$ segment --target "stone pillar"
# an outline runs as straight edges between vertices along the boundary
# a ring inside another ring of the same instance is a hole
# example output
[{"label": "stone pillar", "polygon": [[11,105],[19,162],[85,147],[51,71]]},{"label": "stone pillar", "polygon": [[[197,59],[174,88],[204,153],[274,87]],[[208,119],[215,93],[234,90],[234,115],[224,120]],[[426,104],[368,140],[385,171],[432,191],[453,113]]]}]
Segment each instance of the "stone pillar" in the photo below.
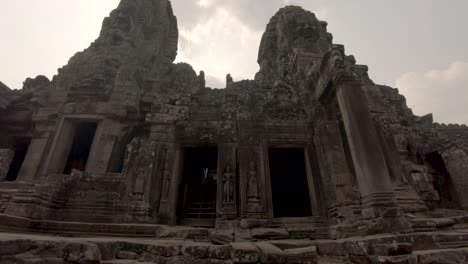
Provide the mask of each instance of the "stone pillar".
[{"label": "stone pillar", "polygon": [[5,180],[9,171],[10,166],[15,154],[13,150],[9,149],[0,149],[0,181],[1,181]]},{"label": "stone pillar", "polygon": [[327,199],[329,216],[336,224],[348,220],[354,220],[356,207],[359,203],[359,199],[354,192],[352,175],[347,163],[339,126],[337,121],[324,121],[317,125],[314,138],[317,155],[320,160],[320,167],[324,185],[325,199]]},{"label": "stone pillar", "polygon": [[464,150],[460,149],[450,149],[444,151],[441,155],[447,170],[450,175],[450,179],[453,185],[455,191],[455,195],[460,205],[466,210],[468,210],[468,176],[467,178],[468,170],[468,154]]},{"label": "stone pillar", "polygon": [[371,218],[384,215],[389,213],[389,208],[394,208],[398,207],[393,190],[383,152],[379,138],[368,108],[368,104],[359,82],[344,80],[338,85],[336,93],[353,160],[356,175],[361,194],[361,199],[364,215]]},{"label": "stone pillar", "polygon": [[37,138],[33,138],[29,146],[22,166],[18,174],[17,181],[30,181],[34,180],[41,166],[43,161],[45,160],[46,150],[49,144],[50,132],[46,132],[42,136]]},{"label": "stone pillar", "polygon": [[55,133],[55,135],[45,161],[45,163],[41,170],[41,175],[55,174],[59,174],[63,173],[66,163],[69,154],[72,147],[72,144],[75,132],[74,128],[74,124],[69,120],[65,118],[62,118]]},{"label": "stone pillar", "polygon": [[106,173],[111,158],[112,152],[118,136],[121,131],[122,125],[117,121],[106,119],[100,122],[95,134],[90,152],[88,161],[86,165],[86,171],[92,173],[101,174]]},{"label": "stone pillar", "polygon": [[237,167],[236,150],[237,152],[236,144],[228,143],[219,144],[218,151],[218,166],[217,197],[217,214],[225,218],[232,219],[237,217]]},{"label": "stone pillar", "polygon": [[182,195],[180,192],[180,185],[182,180],[183,160],[183,150],[181,146],[175,144],[171,144],[164,155],[164,165],[162,168],[162,195],[160,201],[158,216],[160,223],[165,224],[176,224],[177,220],[177,208],[178,202]]},{"label": "stone pillar", "polygon": [[239,172],[240,176],[239,183],[240,206],[242,217],[249,218],[266,218],[267,214],[266,210],[267,206],[265,182],[265,169],[264,160],[262,157],[262,148],[259,146],[241,146],[239,149]]}]

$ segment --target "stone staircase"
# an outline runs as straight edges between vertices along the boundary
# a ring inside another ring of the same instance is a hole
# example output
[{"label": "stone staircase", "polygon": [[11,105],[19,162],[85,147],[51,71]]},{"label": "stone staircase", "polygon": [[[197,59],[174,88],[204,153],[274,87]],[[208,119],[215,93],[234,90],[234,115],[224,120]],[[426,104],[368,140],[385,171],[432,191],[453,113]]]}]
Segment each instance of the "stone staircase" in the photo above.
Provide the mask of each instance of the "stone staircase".
[{"label": "stone staircase", "polygon": [[468,241],[468,234],[452,231],[431,232],[396,235],[381,235],[333,240],[287,239],[262,241],[236,242],[221,244],[214,244],[206,242],[198,242],[188,237],[184,239],[155,238],[67,237],[4,233],[0,233],[0,263],[96,263],[114,264],[173,263],[227,264],[242,263],[304,263],[315,264],[376,263],[399,264],[405,263],[416,264],[457,264],[468,263],[468,248],[464,242]]},{"label": "stone staircase", "polygon": [[402,210],[407,213],[423,212],[427,212],[428,210],[427,206],[424,203],[421,199],[417,192],[412,187],[406,186],[400,186],[398,187],[394,187],[394,191],[399,205]]},{"label": "stone staircase", "polygon": [[33,187],[34,189],[34,184],[15,182],[0,182],[0,213],[4,213],[8,207],[8,206],[10,202],[14,202],[17,197],[26,197],[31,196],[34,192]]}]

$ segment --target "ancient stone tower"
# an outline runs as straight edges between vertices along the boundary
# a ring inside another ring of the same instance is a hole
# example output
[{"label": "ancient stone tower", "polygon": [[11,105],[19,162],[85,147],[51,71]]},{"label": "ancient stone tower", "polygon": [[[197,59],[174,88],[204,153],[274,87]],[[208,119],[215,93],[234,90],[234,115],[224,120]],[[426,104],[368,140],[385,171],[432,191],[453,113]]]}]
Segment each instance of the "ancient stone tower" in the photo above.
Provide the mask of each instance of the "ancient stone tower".
[{"label": "ancient stone tower", "polygon": [[[409,262],[359,262],[364,263],[444,263],[423,261],[445,255],[441,252],[423,254],[418,251],[468,246],[468,235],[460,232],[466,228],[468,203],[468,130],[467,126],[435,124],[431,116],[417,117],[406,105],[405,98],[394,88],[374,84],[368,75],[366,66],[356,65],[354,57],[346,55],[344,47],[333,43],[326,23],[317,19],[314,14],[295,6],[282,7],[271,19],[261,41],[258,58],[260,69],[254,80],[234,81],[228,76],[225,90],[205,87],[204,72],[195,73],[191,66],[183,63],[175,64],[178,36],[177,21],[168,0],[123,0],[104,22],[99,38],[87,49],[74,55],[51,81],[43,76],[25,80],[23,90],[11,90],[0,82],[0,228],[7,231],[36,232],[85,235],[143,236],[174,240],[174,244],[162,245],[166,253],[150,253],[171,263],[180,263],[171,258],[187,258],[196,263],[310,263],[333,256],[338,262],[346,257],[369,261],[396,261],[401,258]],[[63,258],[71,263],[98,263],[118,256],[143,258],[145,251],[128,242],[112,254],[102,249],[95,259],[86,259],[86,253],[76,260]],[[467,263],[468,253],[461,249],[447,252]],[[225,258],[213,253],[212,244],[224,244]],[[17,254],[0,250],[0,255]],[[380,237],[361,237],[376,234]]]}]

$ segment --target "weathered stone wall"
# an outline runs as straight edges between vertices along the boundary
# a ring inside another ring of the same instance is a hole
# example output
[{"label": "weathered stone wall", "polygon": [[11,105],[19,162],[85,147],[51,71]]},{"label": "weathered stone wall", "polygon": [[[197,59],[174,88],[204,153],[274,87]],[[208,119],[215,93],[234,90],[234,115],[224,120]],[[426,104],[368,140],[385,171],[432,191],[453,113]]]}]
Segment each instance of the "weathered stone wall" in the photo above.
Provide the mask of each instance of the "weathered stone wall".
[{"label": "weathered stone wall", "polygon": [[[434,124],[431,116],[416,117],[407,106],[405,99],[396,89],[374,84],[368,75],[366,65],[356,65],[355,57],[346,54],[343,45],[333,44],[326,22],[319,21],[312,13],[293,6],[283,8],[272,18],[262,39],[258,59],[260,69],[254,80],[235,81],[228,75],[225,89],[205,88],[204,72],[197,74],[190,65],[183,63],[174,64],[177,48],[177,22],[168,0],[123,0],[104,22],[100,36],[89,48],[74,55],[51,81],[42,76],[26,80],[22,91],[13,93],[9,107],[2,106],[5,93],[0,93],[0,120],[2,140],[0,147],[9,147],[9,139],[19,136],[32,138],[18,181],[28,183],[15,195],[8,195],[8,205],[2,207],[7,214],[40,220],[177,224],[184,153],[185,146],[218,146],[217,227],[227,233],[219,236],[218,240],[232,240],[233,234],[246,240],[288,235],[292,237],[341,237],[388,232],[408,232],[412,230],[404,213],[425,213],[429,210],[449,208],[449,203],[443,203],[445,193],[454,188],[457,200],[462,207],[468,207],[466,174],[468,129],[462,126],[447,126]],[[268,150],[271,146],[303,148],[313,215],[300,222],[274,219]],[[75,172],[70,175],[62,174],[77,123],[86,121],[98,124],[85,172]],[[440,153],[447,173],[430,164],[427,157],[432,153]],[[226,196],[225,180],[230,173],[235,174],[232,184],[236,187],[232,196]],[[436,182],[442,177],[450,177],[451,185],[443,186]],[[280,226],[282,230],[249,230]]]}]

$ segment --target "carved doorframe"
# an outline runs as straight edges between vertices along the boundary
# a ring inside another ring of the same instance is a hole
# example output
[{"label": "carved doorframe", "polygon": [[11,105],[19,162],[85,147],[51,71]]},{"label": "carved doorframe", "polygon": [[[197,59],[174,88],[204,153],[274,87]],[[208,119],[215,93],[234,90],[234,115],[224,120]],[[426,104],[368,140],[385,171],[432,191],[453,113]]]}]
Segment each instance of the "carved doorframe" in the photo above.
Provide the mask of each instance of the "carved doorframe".
[{"label": "carved doorframe", "polygon": [[93,122],[97,124],[96,130],[91,147],[88,160],[86,167],[86,171],[95,157],[100,137],[102,133],[102,124],[104,117],[100,115],[63,115],[61,118],[56,130],[56,132],[47,156],[44,167],[42,170],[44,175],[51,174],[62,174],[68,154],[62,154],[64,153],[68,153],[74,138],[76,122]]}]

